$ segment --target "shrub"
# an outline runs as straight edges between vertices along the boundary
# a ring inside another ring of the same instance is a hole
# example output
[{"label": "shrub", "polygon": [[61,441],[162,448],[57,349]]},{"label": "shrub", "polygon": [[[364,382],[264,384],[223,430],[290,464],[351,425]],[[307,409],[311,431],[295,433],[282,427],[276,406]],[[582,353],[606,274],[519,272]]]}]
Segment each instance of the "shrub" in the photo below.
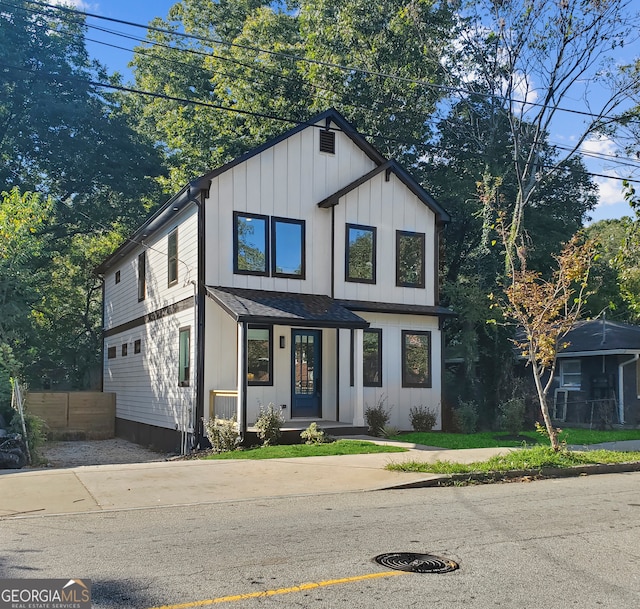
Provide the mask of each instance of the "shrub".
[{"label": "shrub", "polygon": [[231,419],[209,419],[205,425],[206,434],[213,450],[217,453],[234,451],[240,443],[240,434],[235,417]]},{"label": "shrub", "polygon": [[365,409],[365,417],[367,424],[369,433],[374,436],[379,437],[383,435],[384,427],[388,424],[390,417],[390,408],[388,411],[384,406],[387,397],[381,397],[377,402],[376,406],[372,407],[367,406]]},{"label": "shrub", "polygon": [[525,399],[522,397],[512,397],[512,398],[498,405],[499,414],[498,421],[500,428],[514,435],[518,435],[523,426],[525,411]]},{"label": "shrub", "polygon": [[421,406],[410,408],[410,420],[413,430],[417,432],[430,432],[436,424],[437,418],[436,412],[421,405]]},{"label": "shrub", "polygon": [[280,428],[284,423],[284,418],[280,411],[275,408],[272,402],[266,409],[261,406],[259,415],[255,425],[258,437],[262,442],[264,446],[269,446],[277,444],[281,434]]},{"label": "shrub", "polygon": [[318,428],[316,423],[312,422],[307,429],[301,432],[300,436],[305,442],[305,444],[312,445],[317,445],[330,442],[331,441],[329,437],[324,430]]},{"label": "shrub", "polygon": [[385,438],[389,438],[397,436],[399,434],[399,430],[394,426],[390,425],[385,425],[382,431],[381,436]]},{"label": "shrub", "polygon": [[460,401],[459,406],[453,410],[453,415],[454,425],[459,432],[468,434],[475,433],[477,429],[479,415],[478,414],[478,408],[477,403],[471,400],[469,401]]}]

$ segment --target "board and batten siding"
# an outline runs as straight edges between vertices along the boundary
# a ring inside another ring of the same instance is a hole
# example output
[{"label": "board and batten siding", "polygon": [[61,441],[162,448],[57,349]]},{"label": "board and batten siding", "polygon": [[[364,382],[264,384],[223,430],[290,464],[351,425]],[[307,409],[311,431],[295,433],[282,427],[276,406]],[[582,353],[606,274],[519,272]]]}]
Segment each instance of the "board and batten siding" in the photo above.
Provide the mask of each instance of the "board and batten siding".
[{"label": "board and batten siding", "polygon": [[[390,411],[389,424],[401,430],[411,430],[410,417],[410,408],[421,406],[437,412],[436,430],[441,429],[441,345],[442,337],[436,317],[424,316],[369,313],[358,313],[370,323],[370,329],[382,329],[382,387],[363,387],[364,407],[375,407],[383,398],[385,407]],[[402,387],[402,330],[419,331],[429,331],[431,335],[431,368],[432,388],[414,388]],[[350,386],[350,331],[341,329],[340,340],[340,420],[347,421],[353,417],[357,389]]]},{"label": "board and batten siding", "polygon": [[[104,327],[106,331],[194,295],[194,287],[192,281],[196,282],[198,277],[197,266],[197,206],[193,203],[169,223],[146,240],[130,254],[122,259],[121,264],[112,268],[105,276],[105,314]],[[178,282],[172,286],[168,286],[168,235],[177,228],[178,232]],[[146,298],[138,302],[138,255],[146,251]],[[120,282],[115,284],[115,273],[120,270]]]},{"label": "board and batten siding", "polygon": [[[435,305],[435,275],[437,271],[434,259],[436,235],[435,214],[392,173],[387,182],[383,171],[343,197],[335,208],[335,274],[336,280],[335,297],[343,299],[408,304]],[[359,224],[376,228],[376,284],[345,282],[346,251],[346,224]],[[425,234],[425,288],[396,287],[396,234],[398,230]]]},{"label": "board and batten siding", "polygon": [[[355,180],[375,167],[372,160],[342,132],[336,132],[336,155],[319,152],[319,128],[311,127],[299,132],[213,178],[205,204],[206,280],[207,284],[298,293],[329,294],[331,287],[330,277],[331,211],[317,208],[317,203]],[[305,221],[306,255],[306,276],[305,280],[233,274],[233,214],[238,211]]]}]

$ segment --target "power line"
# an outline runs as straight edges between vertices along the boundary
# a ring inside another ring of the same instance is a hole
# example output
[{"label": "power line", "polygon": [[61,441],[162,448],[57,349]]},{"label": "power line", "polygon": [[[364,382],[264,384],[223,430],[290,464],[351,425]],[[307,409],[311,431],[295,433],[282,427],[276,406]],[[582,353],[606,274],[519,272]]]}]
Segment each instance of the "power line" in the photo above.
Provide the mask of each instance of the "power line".
[{"label": "power line", "polygon": [[[513,103],[520,103],[532,107],[547,108],[546,104],[516,100],[500,95],[487,92],[478,92],[448,85],[441,85],[421,80],[366,69],[313,59],[293,54],[274,51],[258,47],[236,43],[214,38],[172,30],[104,16],[98,14],[50,4],[33,0],[24,0],[25,2],[50,9],[112,22],[165,34],[217,45],[240,48],[287,59],[297,62],[304,62],[337,69],[349,73],[357,72],[369,76],[375,76],[444,91],[466,95],[472,95],[503,100]],[[557,106],[556,111],[579,115],[599,120],[603,119],[618,120],[618,117],[603,115]]]}]

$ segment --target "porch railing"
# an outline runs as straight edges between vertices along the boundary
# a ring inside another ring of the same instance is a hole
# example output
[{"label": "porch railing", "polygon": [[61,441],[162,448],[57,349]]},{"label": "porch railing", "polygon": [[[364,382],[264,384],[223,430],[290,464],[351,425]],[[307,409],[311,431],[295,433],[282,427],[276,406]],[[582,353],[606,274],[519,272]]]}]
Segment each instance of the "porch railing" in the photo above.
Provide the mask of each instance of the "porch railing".
[{"label": "porch railing", "polygon": [[216,418],[229,420],[233,418],[237,415],[237,404],[238,390],[210,390],[209,403],[209,418],[212,419]]}]

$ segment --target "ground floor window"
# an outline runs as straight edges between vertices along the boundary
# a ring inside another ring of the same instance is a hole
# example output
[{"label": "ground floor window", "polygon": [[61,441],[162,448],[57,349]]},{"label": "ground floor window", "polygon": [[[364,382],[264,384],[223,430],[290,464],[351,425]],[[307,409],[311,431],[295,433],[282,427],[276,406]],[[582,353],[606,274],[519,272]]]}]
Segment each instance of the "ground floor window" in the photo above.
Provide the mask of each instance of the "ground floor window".
[{"label": "ground floor window", "polygon": [[579,390],[581,387],[581,363],[579,359],[566,360],[562,359],[560,361],[560,387],[570,389]]},{"label": "ground floor window", "polygon": [[364,386],[382,387],[382,329],[366,329],[363,334],[363,382]]},{"label": "ground floor window", "polygon": [[402,387],[415,387],[430,388],[432,385],[431,368],[431,332],[427,331],[418,331],[402,330]]},{"label": "ground floor window", "polygon": [[268,326],[249,326],[247,332],[247,379],[249,385],[273,385],[272,370],[272,328]]},{"label": "ground floor window", "polygon": [[179,330],[179,380],[178,385],[181,387],[188,387],[190,383],[190,327],[186,327]]}]

